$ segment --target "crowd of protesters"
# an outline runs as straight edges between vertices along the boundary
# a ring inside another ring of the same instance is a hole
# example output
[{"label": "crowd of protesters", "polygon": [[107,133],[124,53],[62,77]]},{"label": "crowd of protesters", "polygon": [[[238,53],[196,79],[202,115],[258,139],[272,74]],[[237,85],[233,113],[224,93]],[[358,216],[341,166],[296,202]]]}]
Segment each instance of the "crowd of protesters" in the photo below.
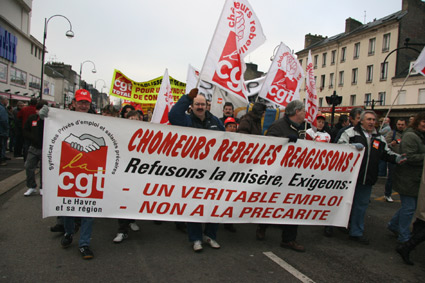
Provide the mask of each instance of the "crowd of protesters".
[{"label": "crowd of protesters", "polygon": [[[182,96],[169,113],[169,123],[173,125],[220,131],[237,132],[242,134],[263,135],[287,138],[291,142],[296,143],[298,139],[350,145],[360,151],[365,150],[356,184],[348,229],[349,239],[360,244],[369,244],[369,240],[364,233],[364,226],[366,211],[370,201],[371,191],[379,176],[383,174],[387,176],[384,199],[388,202],[393,202],[392,195],[394,191],[400,193],[401,207],[389,221],[387,227],[389,231],[397,235],[398,244],[396,250],[406,264],[413,265],[409,257],[410,253],[417,245],[425,240],[425,205],[421,203],[425,200],[425,196],[419,197],[425,150],[425,112],[421,112],[407,120],[400,118],[396,119],[392,130],[390,118],[382,119],[380,124],[374,111],[353,108],[348,115],[340,115],[336,125],[330,128],[324,115],[320,113],[316,116],[315,126],[305,124],[305,105],[296,99],[287,105],[283,117],[277,120],[265,131],[262,124],[267,108],[265,104],[257,102],[239,120],[236,116],[233,104],[229,102],[224,103],[222,117],[216,117],[209,111],[211,103],[196,88]],[[0,95],[0,166],[7,166],[6,149],[13,153],[15,158],[24,158],[27,177],[27,190],[23,195],[28,196],[37,194],[37,185],[34,172],[41,162],[44,119],[48,114],[47,101],[32,99],[26,107],[21,101],[13,108],[7,106],[8,100]],[[94,255],[89,246],[92,231],[93,217],[58,217],[56,225],[51,227],[51,231],[63,233],[61,244],[64,248],[71,246],[75,232],[80,229],[79,249],[84,259],[92,259]],[[204,242],[216,249],[220,248],[217,238],[218,223],[184,223],[176,222],[177,229],[186,232],[195,252],[202,251]],[[101,115],[141,121],[151,121],[152,109],[145,113],[131,105],[125,105],[120,111],[112,105],[107,105],[101,111]],[[296,241],[298,230],[298,225],[279,225],[282,230],[281,247],[304,253],[305,247]],[[87,113],[96,113],[91,106],[91,94],[85,90],[77,90],[69,110]],[[113,243],[120,243],[128,237],[129,229],[137,232],[140,228],[134,220],[126,219],[118,219],[118,231]],[[258,224],[256,232],[256,240],[265,240],[267,224]],[[334,227],[326,226],[324,230],[324,236],[332,237]],[[237,232],[233,224],[226,224],[225,229],[233,232]],[[39,193],[42,194],[42,182],[40,173]],[[415,218],[412,232],[411,225]]]}]

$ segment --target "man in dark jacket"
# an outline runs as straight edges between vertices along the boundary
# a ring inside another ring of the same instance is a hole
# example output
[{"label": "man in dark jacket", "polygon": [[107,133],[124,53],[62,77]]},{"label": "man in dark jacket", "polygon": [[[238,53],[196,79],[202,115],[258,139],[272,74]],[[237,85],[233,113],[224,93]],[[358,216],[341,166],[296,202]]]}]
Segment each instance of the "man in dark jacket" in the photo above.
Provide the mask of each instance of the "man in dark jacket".
[{"label": "man in dark jacket", "polygon": [[242,133],[256,135],[262,135],[263,133],[261,120],[265,113],[266,109],[266,105],[260,102],[256,102],[253,106],[251,111],[244,115],[240,120],[239,126],[237,131],[238,133]]},{"label": "man in dark jacket", "polygon": [[401,156],[391,151],[387,145],[385,138],[376,131],[375,126],[376,116],[375,112],[367,110],[360,115],[360,122],[354,127],[349,128],[343,132],[338,142],[340,144],[350,144],[354,146],[359,150],[365,148],[365,152],[362,161],[358,177],[354,195],[350,218],[350,227],[349,236],[351,240],[367,245],[369,241],[364,235],[364,220],[367,207],[369,203],[372,187],[376,183],[378,176],[378,164],[381,159],[394,163],[400,163],[406,161]]},{"label": "man in dark jacket", "polygon": [[223,107],[223,117],[220,118],[220,120],[224,125],[224,121],[229,117],[230,117],[234,118],[237,123],[239,123],[239,119],[235,117],[234,116],[234,104],[233,106],[232,102],[225,102],[224,106]]},{"label": "man in dark jacket", "polygon": [[[298,138],[303,139],[305,138],[305,132],[306,126],[304,121],[306,113],[304,104],[298,100],[293,100],[286,106],[284,117],[274,122],[270,127],[266,135],[285,138],[289,138],[289,142],[296,142]],[[305,252],[305,247],[296,242],[298,225],[281,225],[282,231],[282,236],[281,247],[288,248],[300,252]],[[260,224],[257,229],[257,233],[256,235],[258,240],[264,239],[265,233],[266,225]]]},{"label": "man in dark jacket", "polygon": [[[198,89],[194,88],[187,95],[183,95],[172,108],[168,115],[169,121],[172,125],[176,125],[210,130],[225,131],[225,129],[221,121],[207,110],[206,111],[207,102],[205,96],[198,94]],[[218,223],[206,223],[205,225],[204,236],[203,237],[202,223],[187,222],[187,228],[189,241],[193,242],[193,249],[196,253],[203,249],[202,244],[202,240],[207,243],[213,248],[217,249],[221,246],[216,242],[216,238],[218,227]],[[191,105],[192,110],[189,115],[185,113]]]},{"label": "man in dark jacket", "polygon": [[[45,105],[47,105],[47,101],[43,100],[37,103],[36,108],[37,113],[29,116],[24,126],[23,133],[25,139],[29,141],[30,145],[28,150],[27,157],[25,164],[26,174],[26,183],[28,190],[24,194],[24,196],[29,196],[36,193],[37,184],[35,177],[35,171],[42,158],[42,146],[43,140],[44,120],[40,119],[38,113],[41,108]],[[41,165],[40,168],[40,183],[39,190],[41,196],[42,194],[42,178]]]}]

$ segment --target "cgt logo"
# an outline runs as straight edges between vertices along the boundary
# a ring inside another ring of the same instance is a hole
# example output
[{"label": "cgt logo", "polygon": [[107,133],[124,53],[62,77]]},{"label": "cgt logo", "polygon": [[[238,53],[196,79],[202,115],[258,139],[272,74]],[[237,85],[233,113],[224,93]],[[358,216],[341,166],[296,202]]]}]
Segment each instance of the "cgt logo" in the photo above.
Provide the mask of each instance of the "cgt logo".
[{"label": "cgt logo", "polygon": [[297,88],[298,81],[294,79],[289,78],[286,72],[279,68],[272,83],[269,91],[266,96],[270,100],[276,102],[276,103],[286,107],[289,102],[292,101],[294,94]]},{"label": "cgt logo", "polygon": [[71,135],[62,142],[58,192],[58,197],[89,198],[102,199],[105,183],[105,172],[107,156],[107,147],[103,139],[94,137],[88,134],[78,137]]}]

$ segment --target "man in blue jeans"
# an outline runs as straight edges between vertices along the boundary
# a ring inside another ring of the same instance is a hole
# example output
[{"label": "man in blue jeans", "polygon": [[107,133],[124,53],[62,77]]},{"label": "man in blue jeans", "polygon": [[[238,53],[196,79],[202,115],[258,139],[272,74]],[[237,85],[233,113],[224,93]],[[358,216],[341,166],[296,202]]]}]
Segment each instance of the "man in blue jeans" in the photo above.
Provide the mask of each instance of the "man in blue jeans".
[{"label": "man in blue jeans", "polygon": [[[206,111],[207,102],[205,96],[198,94],[198,89],[194,88],[187,95],[183,95],[175,105],[174,105],[169,113],[169,122],[173,125],[220,131],[226,131],[221,121],[207,110]],[[218,223],[206,223],[204,231],[202,231],[202,223],[188,222],[187,227],[189,241],[193,243],[193,250],[196,252],[202,251],[202,240],[207,243],[213,248],[217,249],[221,247],[216,241],[218,227]],[[191,110],[190,114],[186,114],[186,112],[191,105]]]},{"label": "man in blue jeans", "polygon": [[[93,218],[89,217],[81,217],[80,237],[79,242],[79,250],[84,260],[85,259],[91,259],[95,256],[89,247],[92,232]],[[79,112],[88,113],[91,105],[92,100],[90,94],[87,90],[83,89],[76,90],[75,97],[76,102],[75,105],[75,111]],[[77,217],[67,217],[62,217],[65,231],[65,233],[61,240],[61,244],[64,249],[70,246],[73,240],[73,236],[75,232],[75,224]],[[48,107],[44,106],[39,113],[41,120],[48,116]]]},{"label": "man in blue jeans", "polygon": [[350,218],[350,224],[349,239],[365,245],[369,245],[369,241],[364,235],[364,221],[367,208],[369,203],[372,187],[376,182],[378,177],[378,163],[382,159],[388,162],[397,163],[405,162],[405,158],[391,151],[387,145],[384,137],[378,133],[375,128],[376,115],[374,111],[366,110],[360,116],[360,122],[354,127],[349,128],[343,132],[338,142],[340,144],[350,144],[359,150],[365,150],[360,169],[355,190]]}]

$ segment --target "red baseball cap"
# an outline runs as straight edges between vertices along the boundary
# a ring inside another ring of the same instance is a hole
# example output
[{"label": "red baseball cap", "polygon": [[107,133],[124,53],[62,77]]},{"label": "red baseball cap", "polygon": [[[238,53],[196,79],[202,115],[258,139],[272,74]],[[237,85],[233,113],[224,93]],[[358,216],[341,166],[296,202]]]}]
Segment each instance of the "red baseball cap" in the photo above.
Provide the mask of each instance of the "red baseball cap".
[{"label": "red baseball cap", "polygon": [[322,114],[318,114],[316,117],[316,119],[322,118],[322,119],[326,120],[326,117]]},{"label": "red baseball cap", "polygon": [[225,119],[227,120],[224,121],[224,125],[226,125],[230,123],[232,123],[237,124],[235,119],[233,117],[229,117]]},{"label": "red baseball cap", "polygon": [[91,97],[90,92],[84,89],[78,89],[75,94],[75,100],[78,101],[83,101],[81,100],[89,101],[91,103],[92,101]]}]

